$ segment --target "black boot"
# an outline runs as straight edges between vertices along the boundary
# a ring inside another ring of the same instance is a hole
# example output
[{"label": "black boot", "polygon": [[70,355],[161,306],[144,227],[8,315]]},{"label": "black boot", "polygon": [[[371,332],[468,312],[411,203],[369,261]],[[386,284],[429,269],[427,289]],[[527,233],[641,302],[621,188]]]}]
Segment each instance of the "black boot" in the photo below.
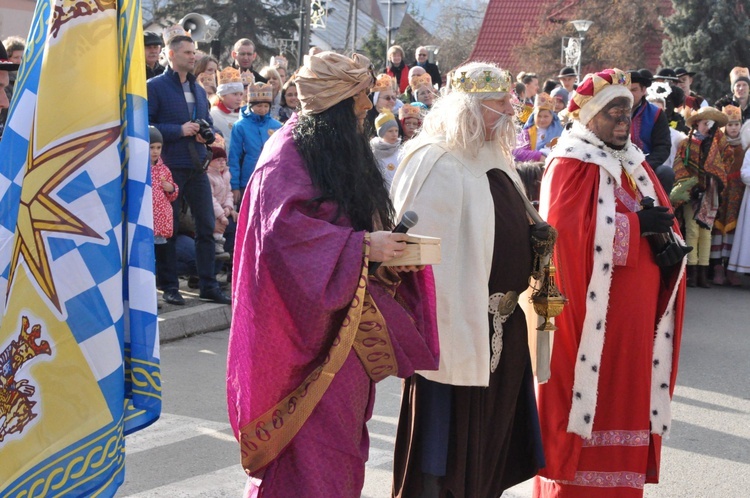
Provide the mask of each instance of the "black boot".
[{"label": "black boot", "polygon": [[710,288],[711,286],[709,282],[708,273],[708,266],[698,266],[697,277],[697,283],[698,287],[705,288]]},{"label": "black boot", "polygon": [[694,265],[688,265],[687,268],[687,286],[690,287],[696,287],[696,266]]}]

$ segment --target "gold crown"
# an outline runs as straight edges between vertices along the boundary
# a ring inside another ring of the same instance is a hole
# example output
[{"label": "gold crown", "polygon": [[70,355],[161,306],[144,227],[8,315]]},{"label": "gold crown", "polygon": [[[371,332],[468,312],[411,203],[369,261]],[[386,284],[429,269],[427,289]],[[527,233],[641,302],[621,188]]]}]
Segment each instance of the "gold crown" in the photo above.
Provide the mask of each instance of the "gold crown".
[{"label": "gold crown", "polygon": [[485,70],[482,75],[472,78],[464,71],[454,74],[452,82],[452,89],[466,93],[490,93],[499,92],[506,93],[510,91],[511,83],[512,79],[509,71],[505,70],[499,70],[500,75],[494,76],[492,70]]},{"label": "gold crown", "polygon": [[426,73],[414,76],[409,80],[409,84],[412,89],[415,90],[424,85],[432,86],[432,79],[430,75]]},{"label": "gold crown", "polygon": [[231,67],[227,67],[218,73],[218,85],[236,83],[242,83],[240,72],[235,68]]},{"label": "gold crown", "polygon": [[377,76],[375,84],[370,91],[374,92],[378,92],[389,89],[393,90],[394,87],[393,82],[393,78],[387,74],[381,74]]},{"label": "gold crown", "polygon": [[254,84],[255,82],[254,74],[249,70],[247,70],[241,73],[241,81],[244,86],[248,86]]},{"label": "gold crown", "polygon": [[248,87],[248,102],[253,103],[257,103],[262,102],[271,103],[273,99],[273,88],[270,84],[262,83],[254,83]]},{"label": "gold crown", "polygon": [[412,118],[421,119],[421,111],[419,107],[408,104],[404,104],[399,110],[399,119],[403,120],[407,118]]},{"label": "gold crown", "polygon": [[217,85],[216,80],[213,74],[203,72],[197,78],[197,80],[205,89],[206,85],[211,86],[215,89]]},{"label": "gold crown", "polygon": [[732,105],[727,105],[723,107],[722,112],[729,118],[729,122],[742,122],[742,112],[740,108]]},{"label": "gold crown", "polygon": [[750,71],[745,67],[738,67],[733,68],[730,73],[730,81],[733,85],[737,80],[741,78],[746,78],[744,79],[750,78]]},{"label": "gold crown", "polygon": [[180,36],[191,36],[181,25],[177,24],[167,28],[163,31],[162,36],[164,41],[167,46],[173,37]]},{"label": "gold crown", "polygon": [[548,94],[543,92],[538,94],[535,99],[535,108],[541,110],[545,110],[554,111],[555,107],[555,100]]}]

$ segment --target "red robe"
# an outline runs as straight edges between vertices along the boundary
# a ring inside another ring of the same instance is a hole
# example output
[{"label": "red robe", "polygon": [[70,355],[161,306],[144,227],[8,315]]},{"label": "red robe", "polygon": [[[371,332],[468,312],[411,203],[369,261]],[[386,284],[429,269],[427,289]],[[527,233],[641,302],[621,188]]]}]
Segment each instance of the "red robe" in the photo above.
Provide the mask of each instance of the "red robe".
[{"label": "red robe", "polygon": [[[560,232],[554,253],[560,288],[570,302],[557,320],[551,364],[552,378],[545,384],[539,385],[538,402],[546,464],[535,484],[534,497],[642,497],[645,482],[658,482],[661,433],[669,429],[650,431],[652,403],[652,371],[660,366],[654,348],[660,333],[671,341],[671,368],[668,385],[662,379],[661,386],[672,394],[676,375],[684,304],[684,284],[679,265],[664,279],[656,263],[647,239],[641,237],[636,210],[642,195],[634,191],[625,172],[620,170],[620,186],[614,188],[614,202],[605,200],[611,193],[599,191],[602,184],[611,192],[615,177],[600,176],[601,166],[573,157],[556,157],[548,164],[543,185],[542,213],[548,209],[547,221]],[[592,336],[606,331],[600,356],[580,354],[584,322],[590,312],[598,308],[605,320],[588,329]],[[574,399],[580,395],[594,395],[595,410],[584,415],[591,431],[588,439],[571,431]],[[596,252],[607,252],[596,243],[597,221],[617,225],[611,252],[613,270],[602,268]],[[670,204],[651,169],[647,166],[637,171],[633,180],[657,195],[660,206]],[[581,363],[599,373],[592,393],[580,392],[574,386],[576,368]],[[580,152],[580,148],[560,143],[562,149],[595,161],[601,150],[589,148],[590,153]],[[608,292],[592,296],[591,281],[611,278]],[[674,319],[674,329],[664,329],[661,322],[671,300]],[[602,206],[612,206],[615,212],[604,214]]]}]

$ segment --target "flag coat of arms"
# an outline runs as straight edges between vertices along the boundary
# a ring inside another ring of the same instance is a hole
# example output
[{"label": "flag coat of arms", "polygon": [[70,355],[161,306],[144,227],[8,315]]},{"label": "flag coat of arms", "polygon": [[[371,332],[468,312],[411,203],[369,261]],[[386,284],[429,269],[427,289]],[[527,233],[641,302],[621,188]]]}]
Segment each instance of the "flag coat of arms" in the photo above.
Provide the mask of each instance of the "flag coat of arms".
[{"label": "flag coat of arms", "polygon": [[49,496],[113,496],[124,477],[125,449],[124,435],[155,422],[162,406],[155,290],[146,84],[139,0],[38,0],[0,149],[0,463],[0,496],[26,498]]}]

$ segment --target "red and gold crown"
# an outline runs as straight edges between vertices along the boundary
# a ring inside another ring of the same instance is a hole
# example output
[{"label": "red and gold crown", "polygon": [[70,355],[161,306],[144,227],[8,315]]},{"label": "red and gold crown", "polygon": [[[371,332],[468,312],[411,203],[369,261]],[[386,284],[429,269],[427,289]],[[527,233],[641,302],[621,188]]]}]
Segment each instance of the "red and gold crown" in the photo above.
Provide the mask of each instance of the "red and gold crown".
[{"label": "red and gold crown", "polygon": [[419,107],[408,104],[404,104],[399,110],[399,119],[402,120],[409,118],[421,119],[421,110]]},{"label": "red and gold crown", "polygon": [[510,91],[512,78],[509,71],[505,70],[496,70],[494,75],[492,70],[484,70],[481,75],[475,77],[471,77],[464,71],[456,72],[453,77],[451,87],[454,90],[466,93],[506,93]]},{"label": "red and gold crown", "polygon": [[740,108],[733,105],[727,105],[723,107],[722,111],[728,118],[728,122],[742,122],[742,112]]},{"label": "red and gold crown", "polygon": [[374,92],[378,92],[389,89],[394,90],[394,81],[392,77],[387,74],[381,74],[377,76],[375,84],[370,91]]},{"label": "red and gold crown", "polygon": [[273,99],[273,88],[270,84],[262,83],[255,83],[248,86],[248,103],[271,103]]},{"label": "red and gold crown", "polygon": [[409,79],[409,86],[413,89],[411,90],[416,90],[423,85],[432,86],[432,79],[430,75],[426,73],[422,74],[413,76]]},{"label": "red and gold crown", "polygon": [[[584,125],[611,100],[617,97],[629,97],[632,103],[632,95],[629,89],[631,82],[630,75],[618,68],[604,70],[598,73],[587,75],[577,88],[575,95],[570,101],[568,107],[569,115],[574,119],[579,119]],[[581,116],[582,111],[587,105],[592,107],[587,107]]]},{"label": "red and gold crown", "polygon": [[535,108],[541,110],[554,111],[555,107],[555,99],[551,97],[548,93],[538,93],[535,99]]}]

